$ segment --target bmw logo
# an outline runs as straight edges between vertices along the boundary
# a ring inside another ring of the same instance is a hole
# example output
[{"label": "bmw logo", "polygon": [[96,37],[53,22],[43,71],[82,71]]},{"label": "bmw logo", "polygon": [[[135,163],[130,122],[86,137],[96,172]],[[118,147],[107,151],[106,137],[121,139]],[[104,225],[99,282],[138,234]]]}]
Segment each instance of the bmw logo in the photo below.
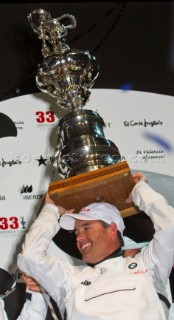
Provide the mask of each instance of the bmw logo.
[{"label": "bmw logo", "polygon": [[134,262],[128,265],[128,267],[129,269],[133,269],[137,267],[137,264],[138,263]]}]

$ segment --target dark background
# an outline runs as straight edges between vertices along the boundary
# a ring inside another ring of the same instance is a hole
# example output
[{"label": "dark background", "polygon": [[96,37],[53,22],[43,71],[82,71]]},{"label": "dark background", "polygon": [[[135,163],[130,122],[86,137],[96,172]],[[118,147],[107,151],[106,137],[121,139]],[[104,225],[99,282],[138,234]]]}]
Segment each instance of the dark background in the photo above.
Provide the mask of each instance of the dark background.
[{"label": "dark background", "polygon": [[27,19],[27,15],[37,8],[42,8],[50,12],[53,18],[60,17],[62,14],[67,13],[74,15],[77,21],[77,28],[69,30],[67,41],[71,48],[86,50],[95,55],[100,65],[100,74],[95,83],[94,88],[111,88],[115,89],[126,88],[133,90],[152,92],[170,95],[174,95],[174,2],[170,1],[120,2],[121,1],[81,2],[65,2],[41,3],[8,3],[0,5],[0,100],[6,99],[23,94],[32,93],[38,91],[35,84],[35,72],[37,68],[37,64],[42,61],[41,46],[41,42],[30,26]]},{"label": "dark background", "polygon": [[[80,1],[72,2],[65,1],[61,2],[57,2],[17,3],[2,3],[0,6],[0,101],[21,95],[38,92],[35,82],[35,75],[38,63],[42,61],[41,46],[41,41],[31,28],[27,19],[27,15],[37,8],[42,8],[50,12],[53,18],[59,17],[63,14],[68,13],[74,15],[77,21],[77,28],[69,30],[67,41],[71,48],[86,50],[95,55],[100,65],[100,73],[98,78],[95,83],[94,88],[130,89],[132,90],[150,92],[174,96],[174,1],[144,1],[146,2],[132,1],[125,2],[119,1],[92,1],[84,2]],[[6,305],[10,320],[15,320],[24,299],[24,286],[19,284],[16,292],[7,298]],[[144,234],[133,233],[137,226],[144,220],[144,215],[142,213],[133,218],[127,219],[126,223],[135,241],[149,240],[152,236],[153,230],[149,221],[146,221],[147,228],[144,228]],[[58,241],[62,247],[64,237],[60,234]],[[173,286],[174,280],[173,271],[171,275],[172,292],[174,296]],[[70,235],[70,242],[73,241]]]}]

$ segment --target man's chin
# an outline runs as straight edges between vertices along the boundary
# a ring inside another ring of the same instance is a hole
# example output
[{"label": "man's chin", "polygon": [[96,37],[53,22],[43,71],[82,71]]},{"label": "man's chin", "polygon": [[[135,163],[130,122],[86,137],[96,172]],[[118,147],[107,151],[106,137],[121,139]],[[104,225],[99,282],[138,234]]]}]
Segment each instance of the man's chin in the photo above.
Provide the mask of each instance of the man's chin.
[{"label": "man's chin", "polygon": [[87,257],[87,255],[82,255],[82,259],[85,263],[90,264],[95,264],[98,262],[94,259],[90,259],[92,258]]}]

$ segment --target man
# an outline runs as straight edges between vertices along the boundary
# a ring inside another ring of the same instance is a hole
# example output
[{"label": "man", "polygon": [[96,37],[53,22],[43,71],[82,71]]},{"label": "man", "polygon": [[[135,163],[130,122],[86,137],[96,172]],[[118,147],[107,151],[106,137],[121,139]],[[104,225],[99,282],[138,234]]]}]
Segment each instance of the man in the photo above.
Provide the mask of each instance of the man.
[{"label": "man", "polygon": [[[124,223],[118,210],[114,206],[104,203],[92,204],[82,209],[79,214],[67,213],[65,209],[60,206],[55,206],[52,200],[46,197],[46,204],[26,236],[22,252],[18,257],[18,265],[20,269],[33,278],[50,294],[57,303],[62,314],[66,308],[66,319],[75,320],[79,319],[123,320],[159,320],[168,319],[169,309],[169,304],[167,299],[166,288],[167,283],[174,259],[174,209],[167,204],[163,196],[154,191],[145,181],[145,177],[139,173],[134,176],[136,184],[128,201],[132,201],[151,218],[154,225],[155,233],[151,242],[133,257],[123,257],[121,248],[124,228]],[[81,266],[73,266],[66,262],[47,254],[47,250],[51,240],[61,227],[68,230],[75,230],[77,245],[83,260],[88,264]]]},{"label": "man", "polygon": [[[38,285],[33,279],[28,277],[24,275],[24,280],[27,282],[32,283],[32,288],[36,288],[36,292],[32,292],[26,285],[26,302],[25,302],[21,312],[17,320],[45,320],[46,318],[49,300],[48,294],[44,293],[42,294],[39,289]],[[6,297],[10,295],[13,291],[14,292],[16,287],[16,283],[15,279],[9,272],[2,268],[0,268],[0,320],[8,320],[8,318],[7,313],[6,313],[4,304]]]}]

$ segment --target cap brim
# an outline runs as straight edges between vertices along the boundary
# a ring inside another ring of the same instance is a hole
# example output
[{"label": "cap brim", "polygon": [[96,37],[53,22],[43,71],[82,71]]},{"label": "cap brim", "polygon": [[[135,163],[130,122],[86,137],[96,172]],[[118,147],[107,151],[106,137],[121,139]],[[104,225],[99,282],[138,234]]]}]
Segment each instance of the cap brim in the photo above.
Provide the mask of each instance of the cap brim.
[{"label": "cap brim", "polygon": [[92,217],[84,215],[78,214],[68,214],[70,213],[62,215],[59,222],[61,227],[66,230],[74,230],[75,219],[88,221],[91,220],[91,221],[94,220],[99,220],[99,219]]}]

